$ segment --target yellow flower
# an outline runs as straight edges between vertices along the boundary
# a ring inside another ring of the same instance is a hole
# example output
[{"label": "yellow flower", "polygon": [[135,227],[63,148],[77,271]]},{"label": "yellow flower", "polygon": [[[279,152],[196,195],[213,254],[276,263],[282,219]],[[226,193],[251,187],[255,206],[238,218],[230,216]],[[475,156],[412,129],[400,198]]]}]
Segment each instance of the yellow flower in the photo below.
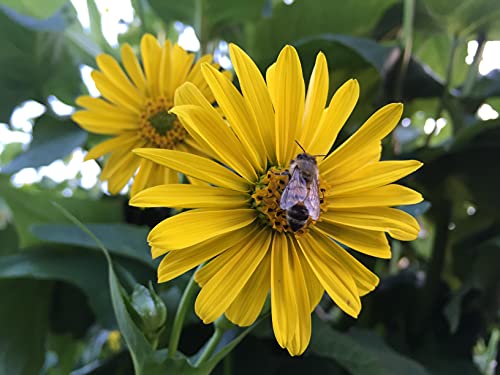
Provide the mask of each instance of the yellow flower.
[{"label": "yellow flower", "polygon": [[270,289],[273,328],[278,343],[293,355],[299,355],[307,348],[311,333],[311,313],[318,304],[325,290],[337,305],[350,316],[357,317],[361,309],[360,297],[370,292],[378,285],[379,279],[339,245],[340,243],[362,253],[381,258],[391,258],[391,250],[385,232],[399,240],[414,240],[419,232],[419,225],[411,215],[390,206],[418,203],[423,199],[417,191],[392,183],[421,167],[419,161],[381,161],[381,141],[397,124],[402,113],[402,104],[388,104],[370,117],[358,131],[327,157],[318,159],[321,213],[317,222],[309,218],[304,228],[294,233],[287,224],[286,213],[280,207],[281,194],[288,181],[287,170],[293,157],[300,153],[296,140],[311,154],[327,154],[358,100],[359,88],[356,80],[350,80],[337,90],[326,109],[329,77],[326,60],[322,52],[318,55],[306,95],[301,65],[296,50],[288,45],[281,52],[276,63],[269,68],[265,80],[252,60],[238,46],[230,45],[231,58],[242,89],[242,95],[225,76],[207,64],[202,67],[203,74],[223,113],[223,118],[191,83],[184,84],[175,94],[190,99],[190,103],[174,107],[172,112],[181,118],[188,132],[216,156],[216,161],[199,156],[172,150],[138,149],[136,154],[207,183],[203,186],[171,184],[145,190],[133,197],[130,204],[143,207],[163,206],[193,209],[164,220],[151,231],[148,238],[155,258],[166,254],[158,269],[159,282],[168,281],[204,262],[209,262],[195,274],[195,279],[202,288],[195,303],[195,311],[205,323],[213,322],[222,314],[237,325],[247,326],[257,320]]},{"label": "yellow flower", "polygon": [[113,194],[118,193],[126,184],[138,169],[131,191],[132,195],[144,188],[161,184],[178,182],[177,172],[138,157],[131,152],[133,148],[146,147],[169,149],[196,153],[197,146],[174,114],[167,113],[174,104],[174,94],[177,88],[186,81],[197,86],[209,103],[215,101],[201,73],[201,64],[213,61],[211,55],[205,55],[193,64],[194,54],[187,52],[178,45],[167,41],[161,46],[151,34],[146,34],[141,41],[142,68],[129,44],[125,44],[121,49],[121,57],[126,74],[114,58],[104,53],[96,58],[100,71],[92,71],[92,77],[103,98],[95,98],[88,96],[81,96],[75,102],[86,110],[76,112],[72,117],[81,127],[90,132],[114,136],[89,150],[85,160],[95,159],[109,153],[111,154],[102,171],[101,180],[108,180],[108,190]]}]

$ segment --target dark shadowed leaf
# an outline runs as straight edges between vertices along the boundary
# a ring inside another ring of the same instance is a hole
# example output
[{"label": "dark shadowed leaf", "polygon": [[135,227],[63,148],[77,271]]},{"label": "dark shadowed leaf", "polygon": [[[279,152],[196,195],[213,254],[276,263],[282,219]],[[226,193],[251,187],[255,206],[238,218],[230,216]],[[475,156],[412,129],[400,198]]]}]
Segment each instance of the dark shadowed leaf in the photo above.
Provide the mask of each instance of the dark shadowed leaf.
[{"label": "dark shadowed leaf", "polygon": [[[114,254],[125,256],[142,262],[152,267],[153,265],[150,253],[150,249],[146,239],[150,229],[122,223],[110,224],[88,224],[87,226],[101,242],[105,245],[108,250]],[[38,239],[49,242],[68,245],[72,245],[97,249],[98,247],[92,239],[91,239],[77,227],[71,224],[41,224],[32,226],[31,231]]]},{"label": "dark shadowed leaf", "polygon": [[425,375],[429,374],[421,365],[409,358],[403,356],[387,346],[379,337],[372,333],[363,332],[362,334],[352,335],[347,335],[334,330],[326,324],[317,319],[313,323],[313,330],[310,349],[316,355],[332,359],[337,362],[346,369],[353,375],[388,375],[392,374]]},{"label": "dark shadowed leaf", "polygon": [[67,222],[67,219],[56,210],[51,202],[54,201],[65,207],[78,213],[82,220],[86,222],[102,223],[105,222],[120,222],[122,218],[122,203],[120,199],[110,199],[98,200],[74,198],[64,198],[55,192],[47,191],[31,191],[27,189],[17,189],[11,186],[7,180],[0,180],[0,196],[4,199],[11,210],[14,218],[14,223],[20,239],[20,246],[25,247],[31,244],[40,242],[37,238],[32,235],[30,231],[30,226],[34,224],[51,223],[58,224]]},{"label": "dark shadowed leaf", "polygon": [[48,315],[50,283],[28,280],[14,279],[16,280],[0,280],[0,293],[2,300],[0,307],[0,373],[12,375],[39,375],[45,359],[45,337],[48,327]]},{"label": "dark shadowed leaf", "polygon": [[[100,253],[92,250],[75,248],[71,249],[53,249],[46,247],[40,247],[9,256],[0,257],[0,279],[31,278],[41,280],[55,280],[67,282],[80,288],[88,298],[89,304],[101,323],[110,329],[116,326],[111,305],[111,300],[107,284],[107,269],[105,260]],[[123,266],[141,282],[146,282],[155,278],[154,272],[149,268],[135,262],[122,259],[117,263]]]}]

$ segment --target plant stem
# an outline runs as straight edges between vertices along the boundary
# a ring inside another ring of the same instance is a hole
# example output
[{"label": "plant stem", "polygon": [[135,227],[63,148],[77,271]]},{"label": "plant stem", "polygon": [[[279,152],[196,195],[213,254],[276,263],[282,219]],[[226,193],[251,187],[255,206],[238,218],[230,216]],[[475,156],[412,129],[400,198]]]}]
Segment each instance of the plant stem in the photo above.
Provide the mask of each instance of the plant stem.
[{"label": "plant stem", "polygon": [[[434,117],[435,120],[439,119],[445,107],[445,104],[448,99],[452,78],[454,62],[456,51],[460,40],[458,36],[454,35],[452,38],[452,43],[450,51],[449,61],[448,62],[445,80],[442,94]],[[430,140],[436,131],[437,127],[427,136],[425,144],[426,148],[430,144]]]},{"label": "plant stem", "polygon": [[478,47],[472,63],[468,71],[467,76],[464,82],[462,89],[462,96],[467,97],[470,93],[475,82],[478,76],[479,70],[479,65],[481,61],[485,45],[487,40],[486,35],[483,31],[477,36]]},{"label": "plant stem", "polygon": [[200,43],[199,57],[200,57],[207,53],[207,45],[208,43],[206,26],[204,18],[204,0],[195,0],[194,28]]},{"label": "plant stem", "polygon": [[404,80],[406,76],[408,66],[411,56],[412,52],[413,38],[413,29],[415,5],[415,0],[404,0],[403,21],[403,35],[402,35],[404,50],[403,56],[401,62],[399,75],[396,88],[395,95],[396,100],[401,100],[402,96],[403,86]]},{"label": "plant stem", "polygon": [[177,351],[181,333],[183,326],[184,321],[187,310],[191,304],[194,295],[197,290],[197,285],[194,279],[195,273],[204,265],[200,265],[197,269],[193,274],[184,291],[178,306],[175,317],[169,342],[168,349],[168,358],[174,358]]},{"label": "plant stem", "polygon": [[198,359],[195,364],[195,367],[197,367],[204,362],[209,359],[215,351],[219,343],[222,338],[224,332],[222,328],[216,326],[215,329],[214,333],[206,345],[203,351],[203,352]]}]

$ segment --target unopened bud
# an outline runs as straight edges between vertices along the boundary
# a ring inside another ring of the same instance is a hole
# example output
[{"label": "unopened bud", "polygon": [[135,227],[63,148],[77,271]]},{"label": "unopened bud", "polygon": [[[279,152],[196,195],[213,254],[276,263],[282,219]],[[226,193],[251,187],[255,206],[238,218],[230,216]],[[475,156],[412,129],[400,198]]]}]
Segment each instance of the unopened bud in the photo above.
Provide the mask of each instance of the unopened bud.
[{"label": "unopened bud", "polygon": [[165,325],[167,317],[167,310],[164,303],[154,290],[151,284],[150,284],[148,289],[142,285],[137,284],[134,289],[131,298],[131,304],[140,319],[139,326],[148,338],[153,338],[159,334]]}]

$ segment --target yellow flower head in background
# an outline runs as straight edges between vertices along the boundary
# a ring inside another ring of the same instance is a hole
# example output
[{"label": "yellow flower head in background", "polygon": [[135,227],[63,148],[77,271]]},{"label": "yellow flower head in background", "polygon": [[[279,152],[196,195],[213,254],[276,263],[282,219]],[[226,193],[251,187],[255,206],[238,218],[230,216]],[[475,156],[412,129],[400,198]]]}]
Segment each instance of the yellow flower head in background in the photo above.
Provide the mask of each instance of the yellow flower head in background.
[{"label": "yellow flower head in background", "polygon": [[393,183],[422,166],[419,161],[381,161],[381,140],[395,128],[402,113],[402,104],[389,104],[372,115],[358,131],[327,157],[317,159],[319,171],[318,190],[321,213],[316,221],[310,216],[302,229],[292,231],[280,203],[281,195],[288,184],[290,163],[301,151],[295,141],[299,142],[309,154],[327,154],[357,102],[360,89],[356,80],[350,80],[338,89],[326,108],[329,80],[326,58],[319,52],[306,95],[301,65],[296,50],[289,45],[284,48],[264,79],[253,61],[237,46],[230,45],[230,54],[241,88],[241,94],[228,78],[208,64],[202,65],[202,72],[224,116],[219,113],[193,84],[187,83],[176,91],[176,106],[172,110],[181,120],[192,137],[215,156],[215,160],[175,150],[143,149],[134,152],[142,157],[205,182],[206,186],[174,184],[159,186],[142,191],[133,197],[130,204],[142,207],[162,206],[193,209],[164,220],[151,231],[148,238],[155,258],[166,254],[158,269],[159,282],[168,281],[204,262],[208,263],[196,273],[195,279],[202,288],[195,303],[195,311],[205,323],[213,322],[222,314],[237,325],[248,326],[258,318],[270,289],[273,328],[278,343],[293,355],[299,355],[307,348],[311,333],[311,313],[318,304],[325,290],[340,308],[352,317],[357,317],[361,309],[360,297],[370,292],[378,285],[379,279],[338,244],[378,258],[391,258],[391,250],[385,232],[398,240],[414,240],[419,232],[419,225],[412,216],[391,206],[417,203],[422,200],[420,193]]},{"label": "yellow flower head in background", "polygon": [[[75,102],[86,110],[76,112],[72,117],[81,127],[90,132],[114,136],[89,150],[85,160],[95,159],[109,153],[111,154],[102,171],[101,180],[108,180],[108,190],[114,195],[123,188],[139,168],[131,190],[132,195],[144,188],[161,184],[178,182],[177,172],[138,157],[131,152],[134,148],[149,147],[190,152],[196,152],[197,146],[174,114],[168,113],[174,104],[174,95],[177,88],[185,82],[190,82],[198,88],[209,103],[215,101],[201,73],[201,64],[212,62],[212,55],[206,55],[193,64],[195,55],[187,52],[177,44],[173,45],[167,40],[162,46],[151,34],[146,34],[141,41],[142,67],[129,44],[125,44],[121,49],[121,57],[126,74],[114,58],[104,53],[96,58],[100,71],[92,71],[92,77],[103,98],[95,98],[88,96],[81,96]],[[219,65],[212,64],[216,69]]]}]

